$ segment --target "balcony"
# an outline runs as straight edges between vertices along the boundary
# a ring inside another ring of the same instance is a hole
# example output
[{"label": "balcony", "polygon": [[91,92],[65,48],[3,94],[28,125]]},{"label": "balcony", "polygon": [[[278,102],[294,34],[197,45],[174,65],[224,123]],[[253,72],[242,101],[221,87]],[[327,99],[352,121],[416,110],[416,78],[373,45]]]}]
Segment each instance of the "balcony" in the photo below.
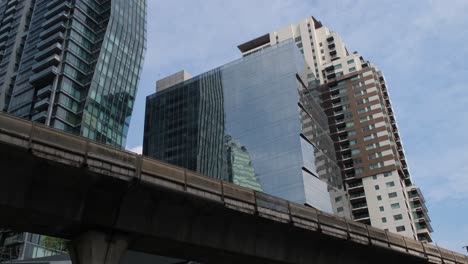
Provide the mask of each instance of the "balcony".
[{"label": "balcony", "polygon": [[2,22],[2,24],[10,23],[14,21],[14,15],[10,15],[6,17],[5,17]]},{"label": "balcony", "polygon": [[55,25],[44,31],[39,35],[41,39],[45,39],[49,37],[58,32],[61,32],[66,29],[66,26],[64,22],[60,22],[60,23]]},{"label": "balcony", "polygon": [[64,39],[64,34],[61,32],[59,32],[53,35],[48,38],[41,41],[37,44],[37,47],[40,51],[47,48],[52,44],[59,43],[57,42],[62,42]]},{"label": "balcony", "polygon": [[359,192],[361,193],[350,194],[349,196],[350,200],[356,201],[361,199],[364,198],[365,198],[365,193],[363,192]]},{"label": "balcony", "polygon": [[41,85],[39,86],[51,84],[53,80],[57,75],[58,73],[58,68],[54,66],[52,66],[48,68],[38,73],[37,73],[30,77],[29,82],[34,85]]},{"label": "balcony", "polygon": [[38,111],[36,112],[47,110],[47,109],[49,105],[49,98],[45,98],[35,103],[34,106],[35,111]]},{"label": "balcony", "polygon": [[331,65],[325,68],[326,73],[327,72],[333,71],[334,70],[334,66],[332,65]]},{"label": "balcony", "polygon": [[[55,6],[55,7],[46,13],[45,12],[44,17],[46,17],[48,19],[63,11],[68,10],[72,7],[71,3],[67,2],[57,1],[53,1],[55,2],[48,3],[52,6],[50,7]],[[54,5],[58,2],[59,4],[60,2],[62,3],[56,6]]]},{"label": "balcony", "polygon": [[336,77],[336,75],[333,71],[332,73],[327,75],[327,79],[332,79]]},{"label": "balcony", "polygon": [[45,87],[38,90],[36,95],[38,98],[42,98],[47,97],[49,96],[52,90],[52,85],[49,85]]},{"label": "balcony", "polygon": [[332,44],[329,44],[328,47],[330,50],[334,50],[336,46],[333,42]]},{"label": "balcony", "polygon": [[354,221],[355,221],[368,224],[369,222],[370,224],[370,218],[369,214],[361,214],[359,215],[354,215]]},{"label": "balcony", "polygon": [[337,55],[337,51],[335,50],[331,51],[328,53],[332,56],[333,56]]},{"label": "balcony", "polygon": [[354,172],[350,172],[349,174],[349,172],[345,174],[344,175],[345,180],[357,179],[356,178],[356,176]]},{"label": "balcony", "polygon": [[57,43],[52,46],[36,54],[35,57],[36,61],[39,61],[52,55],[61,53],[63,48],[61,44]]},{"label": "balcony", "polygon": [[332,36],[328,37],[326,40],[328,41],[326,42],[330,42],[334,41],[334,37]]},{"label": "balcony", "polygon": [[336,116],[341,115],[345,112],[343,110],[339,110],[334,112],[335,117],[338,117]]},{"label": "balcony", "polygon": [[36,122],[45,123],[45,122],[47,118],[47,109],[44,110],[44,111],[34,114],[31,118],[31,120]]},{"label": "balcony", "polygon": [[66,21],[69,17],[67,13],[68,12],[63,11],[62,12],[50,18],[42,24],[43,29],[44,28],[47,28],[52,26],[58,23],[59,22]]},{"label": "balcony", "polygon": [[349,142],[345,142],[347,141],[343,142],[340,144],[340,151],[348,151],[350,150],[350,146]]},{"label": "balcony", "polygon": [[18,0],[10,0],[7,5],[10,6],[16,4],[18,4]]},{"label": "balcony", "polygon": [[363,203],[356,203],[351,205],[353,211],[356,210],[360,210],[367,209],[368,207],[367,203],[365,202],[361,202]]},{"label": "balcony", "polygon": [[363,185],[362,181],[359,182],[350,184],[348,184],[348,191],[352,191],[350,190],[356,191],[360,189],[363,189],[364,188]]},{"label": "balcony", "polygon": [[345,161],[352,158],[352,156],[349,152],[349,154],[342,154],[342,156],[340,157],[342,157],[341,161]]},{"label": "balcony", "polygon": [[347,135],[343,136],[340,136],[338,139],[338,140],[340,143],[348,140],[348,139]]},{"label": "balcony", "polygon": [[337,127],[336,130],[337,133],[344,132],[346,132],[346,130],[347,132],[346,127]]},{"label": "balcony", "polygon": [[52,56],[46,59],[40,61],[33,65],[32,70],[35,73],[39,72],[49,67],[53,66],[57,66],[60,62],[60,56],[58,55],[52,55]]},{"label": "balcony", "polygon": [[336,124],[340,124],[344,122],[344,118],[339,118],[341,119],[336,119],[335,122]]},{"label": "balcony", "polygon": [[9,35],[9,32],[6,32],[1,35],[0,36],[0,41],[4,41],[8,39]]},{"label": "balcony", "polygon": [[0,29],[0,34],[2,34],[9,31],[11,27],[11,26],[12,25],[8,24],[6,25],[1,28]]},{"label": "balcony", "polygon": [[10,7],[8,10],[6,10],[4,14],[5,16],[10,15],[14,15],[16,13],[17,7],[15,6]]}]

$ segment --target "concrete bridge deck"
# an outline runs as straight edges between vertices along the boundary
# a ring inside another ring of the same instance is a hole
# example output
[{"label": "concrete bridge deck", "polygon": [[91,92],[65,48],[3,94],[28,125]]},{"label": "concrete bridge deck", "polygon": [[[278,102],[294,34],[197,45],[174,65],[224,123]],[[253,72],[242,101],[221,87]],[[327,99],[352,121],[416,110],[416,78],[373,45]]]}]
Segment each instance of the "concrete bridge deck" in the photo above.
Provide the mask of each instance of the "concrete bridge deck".
[{"label": "concrete bridge deck", "polygon": [[[422,263],[468,263],[468,257],[442,248],[331,215],[320,211],[225,182],[213,179],[175,166],[103,145],[50,128],[0,113],[0,226],[78,241],[86,234],[97,231],[107,235],[105,240],[119,247],[119,241],[125,241],[122,248],[153,254],[198,260],[207,263]],[[117,259],[104,263],[118,263]]]}]

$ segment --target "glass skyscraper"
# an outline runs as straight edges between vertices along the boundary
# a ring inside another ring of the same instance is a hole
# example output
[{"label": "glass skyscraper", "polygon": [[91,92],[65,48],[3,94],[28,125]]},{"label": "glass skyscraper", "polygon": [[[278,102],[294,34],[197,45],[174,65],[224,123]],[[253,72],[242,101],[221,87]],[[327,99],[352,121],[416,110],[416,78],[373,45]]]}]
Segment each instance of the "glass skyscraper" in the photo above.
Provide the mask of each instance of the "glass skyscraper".
[{"label": "glass skyscraper", "polygon": [[122,147],[125,143],[139,78],[142,67],[146,41],[146,0],[114,0],[110,1],[96,0],[36,0],[16,79],[8,109],[10,113],[107,144]]},{"label": "glass skyscraper", "polygon": [[[14,115],[35,121],[107,144],[123,148],[126,143],[126,139],[146,47],[146,0],[0,0],[0,93],[0,110],[6,110]],[[17,232],[0,228],[0,261],[46,256],[62,253],[65,248],[61,240],[34,234]]]},{"label": "glass skyscraper", "polygon": [[332,140],[329,135],[326,116],[319,105],[310,94],[304,83],[304,72],[307,67],[299,50],[293,42],[287,41],[225,65],[190,79],[160,90],[147,98],[143,154],[181,166],[215,178],[226,180],[296,202],[309,205],[324,211],[349,217],[349,206],[341,183],[340,170],[336,163]]},{"label": "glass skyscraper", "polygon": [[24,47],[25,37],[24,37],[28,30],[31,19],[31,15],[35,4],[35,0],[18,0],[16,1],[0,1],[0,84],[0,111],[6,111],[9,103],[12,90],[15,83],[19,64]]}]

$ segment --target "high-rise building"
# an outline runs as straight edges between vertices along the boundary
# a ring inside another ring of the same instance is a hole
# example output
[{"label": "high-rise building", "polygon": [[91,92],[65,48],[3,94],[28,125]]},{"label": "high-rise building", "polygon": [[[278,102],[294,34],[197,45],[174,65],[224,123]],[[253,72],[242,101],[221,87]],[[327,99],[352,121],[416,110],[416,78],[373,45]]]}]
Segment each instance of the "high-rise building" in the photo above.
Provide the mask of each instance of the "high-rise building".
[{"label": "high-rise building", "polygon": [[158,82],[157,93],[147,97],[143,154],[161,160],[216,178],[226,180],[298,203],[306,204],[324,211],[350,217],[349,206],[341,179],[340,170],[336,162],[335,153],[328,129],[327,117],[304,83],[307,77],[304,72],[307,68],[299,50],[292,41],[286,41],[248,57],[240,59],[190,79],[182,72]]},{"label": "high-rise building", "polygon": [[0,1],[0,84],[0,111],[6,111],[10,98],[13,87],[15,83],[17,72],[24,46],[35,2],[35,0],[21,0],[15,1]]},{"label": "high-rise building", "polygon": [[310,78],[307,83],[314,97],[319,101],[328,117],[329,126],[342,176],[351,204],[353,218],[357,221],[411,237],[430,242],[432,230],[422,194],[412,181],[407,163],[384,76],[379,69],[356,52],[349,53],[344,43],[338,34],[331,31],[315,18],[305,18],[298,24],[290,25],[238,46],[245,57],[285,40],[292,39],[300,49],[309,67],[309,73],[318,76],[319,86],[315,78]]},{"label": "high-rise building", "polygon": [[107,144],[124,147],[140,74],[142,68],[146,39],[146,0],[114,0],[110,1],[94,0],[36,0],[23,52],[19,63],[19,67],[8,110],[12,114],[39,122]]},{"label": "high-rise building", "polygon": [[[0,0],[0,16],[2,20],[0,28],[0,109],[8,109],[9,113],[117,147],[125,147],[126,139],[146,47],[146,0]],[[33,234],[16,232],[9,230],[0,230],[0,260],[21,259],[46,256],[64,252],[59,239],[58,246],[51,242],[55,239]]]}]

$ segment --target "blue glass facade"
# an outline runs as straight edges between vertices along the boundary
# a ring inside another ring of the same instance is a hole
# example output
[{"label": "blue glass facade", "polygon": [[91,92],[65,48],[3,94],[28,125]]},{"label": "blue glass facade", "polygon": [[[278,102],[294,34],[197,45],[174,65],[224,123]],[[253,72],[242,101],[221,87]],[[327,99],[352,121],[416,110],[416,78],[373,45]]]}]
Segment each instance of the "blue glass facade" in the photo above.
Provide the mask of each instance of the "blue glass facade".
[{"label": "blue glass facade", "polygon": [[96,0],[36,0],[27,37],[22,55],[16,80],[8,109],[10,113],[107,144],[123,147],[125,143],[139,78],[143,62],[146,40],[146,0],[114,0],[110,1]]},{"label": "blue glass facade", "polygon": [[[336,206],[332,204],[337,196],[344,196],[343,188],[340,180],[340,171],[335,161],[333,143],[329,136],[326,116],[303,84],[301,76],[306,68],[302,55],[292,42],[284,42],[253,55],[243,58],[164,90],[148,97],[147,103],[143,154],[194,170],[212,177],[227,180],[256,189],[261,189],[267,193],[296,202],[309,205],[328,212],[333,212]],[[239,157],[236,162],[232,157],[233,150]],[[247,181],[238,180],[243,177],[251,179]],[[235,180],[236,170],[239,178]]]}]

